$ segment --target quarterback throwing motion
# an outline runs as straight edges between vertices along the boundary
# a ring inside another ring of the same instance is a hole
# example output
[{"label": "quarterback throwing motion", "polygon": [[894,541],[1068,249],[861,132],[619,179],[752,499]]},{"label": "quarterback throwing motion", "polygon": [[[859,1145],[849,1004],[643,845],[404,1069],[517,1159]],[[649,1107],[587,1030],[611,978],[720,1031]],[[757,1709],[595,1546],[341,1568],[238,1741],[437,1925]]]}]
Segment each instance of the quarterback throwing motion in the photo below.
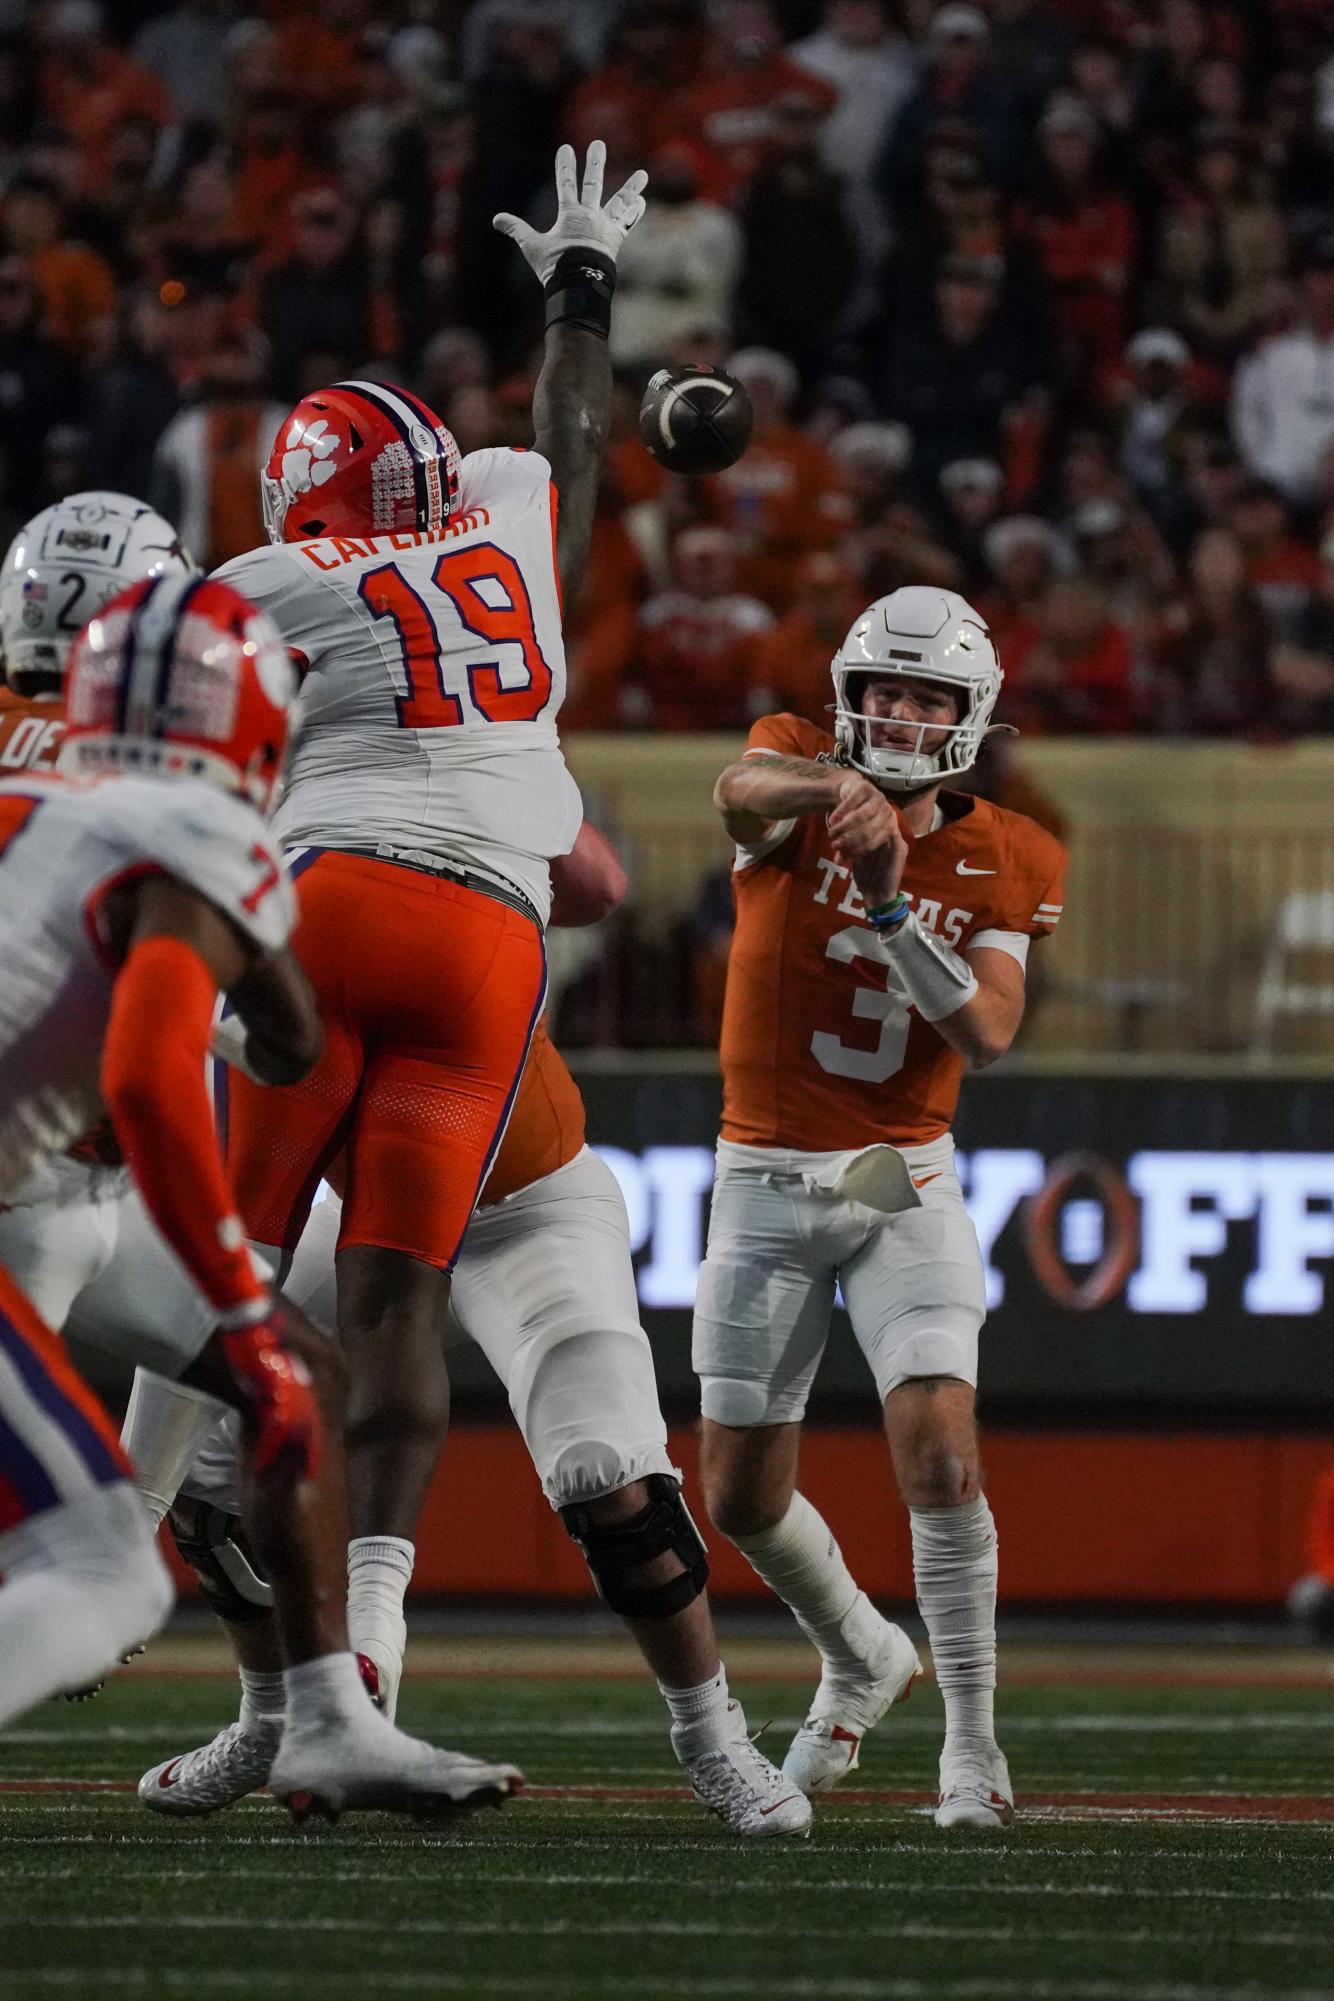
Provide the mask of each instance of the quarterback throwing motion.
[{"label": "quarterback throwing motion", "polygon": [[1022,1019],[1029,943],[1050,933],[1061,914],[1064,850],[1032,821],[943,786],[974,763],[1002,683],[994,647],[980,616],[955,593],[914,585],[876,602],[856,621],[833,665],[835,737],[788,714],[759,720],[744,755],[721,774],[714,797],[735,846],[736,917],[721,1044],[725,1104],[708,1246],[697,1298],[693,1357],[702,1382],[702,1473],[711,1516],[794,1613],[823,1658],[820,1687],[783,1768],[809,1794],[828,1790],[857,1765],[860,1740],[910,1688],[920,1666],[908,1636],[877,1614],[848,1572],[832,1533],[796,1485],[801,1418],[826,1339],[837,1284],[876,1382],[896,1477],[910,1514],[916,1591],[947,1713],[937,1824],[997,1829],[1014,1818],[1010,1775],[994,1736],[996,1531],[982,1487],[974,1411],[978,1340],[985,1309],[982,1261],[954,1171],[950,1127],[964,1070],[1004,1055]]}]

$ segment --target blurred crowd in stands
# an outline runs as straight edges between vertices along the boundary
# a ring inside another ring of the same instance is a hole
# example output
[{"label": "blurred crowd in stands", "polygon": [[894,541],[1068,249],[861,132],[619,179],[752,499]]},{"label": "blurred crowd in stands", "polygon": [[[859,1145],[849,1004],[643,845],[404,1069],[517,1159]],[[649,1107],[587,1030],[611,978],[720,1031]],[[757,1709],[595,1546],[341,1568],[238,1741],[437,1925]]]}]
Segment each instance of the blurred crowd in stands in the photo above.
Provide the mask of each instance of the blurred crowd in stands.
[{"label": "blurred crowd in stands", "polygon": [[[735,729],[775,704],[823,717],[830,653],[866,599],[913,578],[967,592],[991,620],[1008,674],[1001,716],[1029,731],[1287,734],[1334,728],[1334,20],[1318,0],[473,0],[115,0],[0,0],[0,542],[36,507],[83,484],[119,486],[153,499],[207,564],[262,541],[255,473],[286,403],[314,385],[352,372],[408,380],[442,412],[464,446],[527,441],[541,302],[522,262],[489,225],[497,209],[548,217],[556,143],[607,140],[610,186],[637,164],[650,170],[650,212],[623,255],[613,336],[619,403],[589,584],[572,619],[570,729]],[[755,401],[755,440],[736,468],[701,482],[667,477],[637,443],[634,418],[647,374],[685,360],[730,367]]]}]

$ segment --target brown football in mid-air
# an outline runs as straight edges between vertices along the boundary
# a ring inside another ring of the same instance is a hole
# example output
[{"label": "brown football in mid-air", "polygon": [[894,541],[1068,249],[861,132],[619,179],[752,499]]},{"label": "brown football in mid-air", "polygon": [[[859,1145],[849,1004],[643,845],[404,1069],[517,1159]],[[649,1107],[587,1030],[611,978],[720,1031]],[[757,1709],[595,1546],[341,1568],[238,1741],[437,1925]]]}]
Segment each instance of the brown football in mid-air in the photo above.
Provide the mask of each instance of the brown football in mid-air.
[{"label": "brown football in mid-air", "polygon": [[753,429],[753,408],[745,388],[723,371],[689,366],[674,370],[662,369],[649,380],[639,415],[639,434],[648,451],[670,471],[689,474],[716,473],[734,464],[745,451]]}]

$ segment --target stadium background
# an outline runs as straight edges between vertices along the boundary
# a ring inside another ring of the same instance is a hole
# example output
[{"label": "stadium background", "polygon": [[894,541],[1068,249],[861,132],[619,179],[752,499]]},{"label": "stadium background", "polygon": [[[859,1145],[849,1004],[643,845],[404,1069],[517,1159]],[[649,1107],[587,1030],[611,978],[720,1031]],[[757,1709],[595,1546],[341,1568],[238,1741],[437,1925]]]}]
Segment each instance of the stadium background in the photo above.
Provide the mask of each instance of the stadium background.
[{"label": "stadium background", "polygon": [[[592,813],[624,849],[635,887],[611,926],[556,942],[556,1024],[631,1205],[645,1310],[689,1467],[688,1306],[718,1094],[711,1055],[729,929],[726,856],[708,790],[753,716],[779,706],[822,717],[829,654],[861,603],[909,578],[963,589],[990,618],[1007,673],[1000,738],[975,782],[1063,832],[1074,852],[1066,925],[1042,959],[1020,1049],[968,1090],[959,1134],[994,1291],[982,1389],[1007,1601],[1273,1609],[1301,1570],[1334,1396],[1327,1290],[1334,1244],[1329,1035],[1334,983],[1334,34],[1319,0],[945,4],[738,0],[478,0],[472,7],[343,0],[258,4],[0,0],[0,538],[61,493],[101,483],[152,499],[209,565],[263,540],[254,472],[287,401],[351,371],[409,381],[441,410],[464,446],[527,439],[537,331],[532,283],[489,220],[502,207],[543,218],[555,143],[606,138],[612,177],[646,163],[652,208],[624,252],[612,344],[621,387],[587,590],[571,621],[566,744]],[[584,1567],[545,1506],[491,1385],[461,1361],[457,1424],[422,1538],[421,1588],[504,1598],[587,1595]],[[837,1338],[802,1479],[871,1590],[909,1596],[908,1548],[859,1362]],[[688,484],[661,474],[634,437],[639,389],[653,366],[687,360],[730,364],[757,404],[756,440],[730,474]],[[719,1589],[755,1591],[750,1570],[719,1545]]]}]

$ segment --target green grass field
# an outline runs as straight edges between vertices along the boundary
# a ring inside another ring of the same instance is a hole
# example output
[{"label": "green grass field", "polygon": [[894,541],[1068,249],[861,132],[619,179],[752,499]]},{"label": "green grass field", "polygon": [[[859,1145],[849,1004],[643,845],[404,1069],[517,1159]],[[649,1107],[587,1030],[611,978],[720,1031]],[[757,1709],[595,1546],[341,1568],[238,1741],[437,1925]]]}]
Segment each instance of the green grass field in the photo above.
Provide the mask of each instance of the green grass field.
[{"label": "green grass field", "polygon": [[[520,1761],[532,1786],[524,1800],[444,1833],[424,1834],[379,1816],[306,1832],[262,1799],[203,1823],[166,1823],[144,1812],[127,1786],[147,1764],[199,1742],[230,1715],[231,1690],[201,1646],[170,1641],[87,1706],[48,1705],[0,1737],[0,1993],[17,1996],[232,1995],[311,2001],[389,1996],[635,1997],[635,2001],[964,1997],[1107,2001],[1334,1996],[1334,1682],[1315,1658],[1057,1651],[1011,1655],[1002,1729],[1025,1814],[1008,1839],[940,1836],[921,1804],[933,1784],[941,1706],[929,1684],[867,1744],[854,1795],[821,1806],[810,1842],[740,1844],[682,1795],[654,1691],[620,1675],[620,1653],[502,1641],[418,1651],[438,1672],[406,1688],[401,1720],[441,1740]],[[734,1686],[778,1752],[803,1711],[802,1654],[744,1642],[728,1647]]]}]

